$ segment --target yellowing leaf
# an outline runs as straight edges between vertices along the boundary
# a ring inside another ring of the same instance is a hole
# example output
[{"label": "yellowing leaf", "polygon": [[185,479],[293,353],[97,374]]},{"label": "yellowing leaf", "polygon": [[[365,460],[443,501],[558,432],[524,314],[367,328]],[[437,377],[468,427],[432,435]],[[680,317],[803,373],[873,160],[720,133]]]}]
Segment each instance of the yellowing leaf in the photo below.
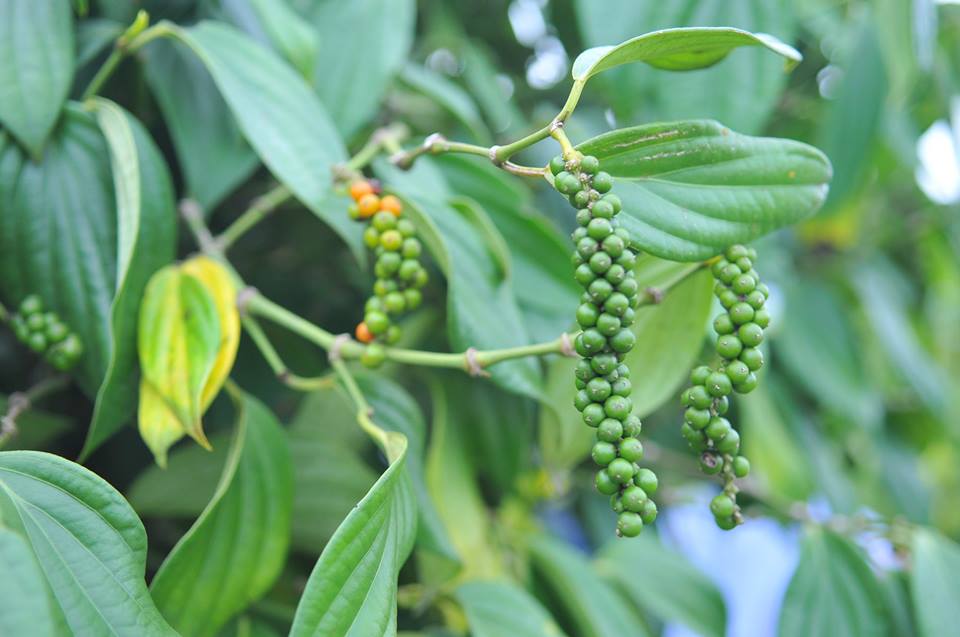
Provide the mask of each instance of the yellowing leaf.
[{"label": "yellowing leaf", "polygon": [[240,338],[240,319],[236,304],[237,292],[229,271],[220,263],[206,256],[197,256],[185,262],[182,266],[182,271],[202,282],[214,301],[219,319],[220,337],[217,356],[213,368],[201,394],[201,412],[205,411],[219,392],[230,373],[235,360]]},{"label": "yellowing leaf", "polygon": [[148,283],[141,307],[139,322],[138,349],[142,374],[140,402],[138,418],[140,433],[161,466],[165,465],[167,448],[185,434],[189,435],[204,447],[210,448],[201,424],[203,408],[202,396],[217,359],[221,338],[220,322],[215,301],[202,282],[175,266],[168,266],[155,274]]}]

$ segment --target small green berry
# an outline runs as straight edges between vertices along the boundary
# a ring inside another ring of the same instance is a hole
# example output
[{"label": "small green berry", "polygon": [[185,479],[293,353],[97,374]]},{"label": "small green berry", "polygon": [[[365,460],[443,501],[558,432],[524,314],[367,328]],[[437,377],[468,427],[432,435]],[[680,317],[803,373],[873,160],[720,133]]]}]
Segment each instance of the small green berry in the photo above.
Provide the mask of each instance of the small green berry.
[{"label": "small green berry", "polygon": [[690,381],[692,385],[705,385],[712,371],[708,366],[702,365],[692,369],[690,376]]},{"label": "small green berry", "polygon": [[591,427],[597,427],[606,419],[606,415],[601,404],[592,402],[586,406],[582,412],[582,418],[585,424]]},{"label": "small green berry", "polygon": [[757,323],[744,323],[738,330],[738,336],[745,347],[757,347],[763,342],[763,330]]},{"label": "small green berry", "polygon": [[648,498],[648,494],[639,486],[633,485],[624,489],[621,495],[621,501],[625,510],[637,513],[642,512],[644,504]]},{"label": "small green berry", "polygon": [[750,473],[750,464],[747,458],[743,456],[738,456],[733,459],[733,471],[735,476],[739,478],[744,478]]},{"label": "small green berry", "polygon": [[648,496],[652,496],[658,489],[658,478],[652,470],[645,468],[641,468],[634,477],[634,483],[645,491]]},{"label": "small green berry", "polygon": [[595,190],[602,194],[609,192],[613,185],[613,179],[607,172],[600,171],[593,176],[592,185]]},{"label": "small green berry", "polygon": [[763,366],[764,361],[762,352],[758,348],[752,347],[748,347],[743,349],[738,358],[745,363],[750,370],[755,372]]},{"label": "small green berry", "polygon": [[617,456],[617,449],[612,443],[600,441],[595,443],[591,452],[591,456],[596,464],[605,467],[611,463]]},{"label": "small green berry", "polygon": [[620,488],[619,483],[612,478],[606,469],[601,469],[596,473],[595,484],[596,488],[601,494],[608,495],[612,495],[618,492]]},{"label": "small green berry", "polygon": [[616,458],[607,466],[607,471],[614,480],[620,484],[626,484],[631,481],[635,473],[634,464],[623,458]]},{"label": "small green berry", "polygon": [[386,352],[382,345],[375,343],[369,343],[366,347],[361,355],[361,363],[365,366],[372,369],[381,366],[386,358]]},{"label": "small green berry", "polygon": [[715,517],[721,518],[732,517],[736,507],[735,503],[731,497],[725,494],[720,494],[713,498],[710,504],[710,509]]},{"label": "small green berry", "polygon": [[732,391],[732,384],[728,376],[721,372],[712,372],[709,376],[705,385],[709,393],[715,397],[726,396]]},{"label": "small green berry", "polygon": [[623,434],[623,429],[621,421],[617,419],[608,417],[602,420],[597,428],[597,438],[602,441],[612,443],[619,441]]},{"label": "small green berry", "polygon": [[619,448],[620,456],[625,459],[631,462],[637,462],[643,458],[644,450],[641,442],[636,438],[630,436],[619,441]]}]

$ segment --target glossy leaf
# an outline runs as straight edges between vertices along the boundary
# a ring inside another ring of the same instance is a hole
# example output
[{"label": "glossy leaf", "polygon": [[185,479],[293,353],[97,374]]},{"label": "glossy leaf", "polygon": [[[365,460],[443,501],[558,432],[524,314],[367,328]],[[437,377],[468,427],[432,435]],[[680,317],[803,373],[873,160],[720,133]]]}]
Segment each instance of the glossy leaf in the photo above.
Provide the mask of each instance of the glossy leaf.
[{"label": "glossy leaf", "polygon": [[533,567],[543,585],[566,611],[576,635],[584,637],[608,637],[612,635],[628,635],[643,637],[649,634],[641,620],[621,596],[596,573],[587,558],[568,545],[545,536],[539,536],[532,542],[530,555]]},{"label": "glossy leaf", "polygon": [[86,394],[94,396],[106,375],[110,357],[110,314],[117,287],[117,216],[109,163],[109,151],[93,117],[70,103],[45,150],[42,162],[36,163],[26,158],[7,136],[0,133],[0,245],[0,288],[6,302],[14,306],[30,293],[37,294],[48,308],[58,313],[83,342],[84,353],[73,373]]},{"label": "glossy leaf", "polygon": [[956,602],[960,595],[960,584],[956,575],[960,566],[960,546],[945,537],[935,530],[926,528],[919,528],[914,532],[912,541],[913,561],[913,569],[910,580],[912,598],[920,636],[929,637],[949,634],[954,631],[960,618],[960,609]]},{"label": "glossy leaf", "polygon": [[623,200],[624,212],[619,218],[639,249],[677,262],[710,258],[732,243],[745,243],[813,214],[825,199],[831,168],[824,155],[814,148],[792,140],[751,137],[738,134],[715,122],[705,120],[646,125],[613,131],[584,142],[577,149],[600,159],[603,168],[615,178],[614,192]]},{"label": "glossy leaf", "polygon": [[38,159],[45,142],[60,114],[72,82],[74,67],[74,44],[73,21],[69,5],[61,0],[7,0],[0,4],[0,123]]},{"label": "glossy leaf", "polygon": [[346,158],[346,151],[324,107],[303,80],[271,51],[235,29],[220,23],[206,21],[186,29],[174,28],[173,36],[185,44],[202,60],[236,119],[241,132],[276,178],[289,187],[301,202],[310,207],[318,205],[329,192],[332,166]]},{"label": "glossy leaf", "polygon": [[571,275],[570,256],[573,248],[569,241],[544,217],[532,210],[530,191],[512,177],[487,162],[476,158],[449,155],[438,157],[436,161],[452,191],[473,199],[483,207],[504,237],[509,237],[507,244],[511,260],[511,281],[517,304],[529,333],[543,335],[557,335],[569,329],[573,321],[572,312],[581,291]]},{"label": "glossy leaf", "polygon": [[144,580],[147,539],[142,524],[121,495],[102,479],[80,466],[50,454],[27,451],[0,452],[0,513],[4,525],[27,540],[51,594],[51,619],[71,634],[128,634],[171,637],[177,635],[163,619],[150,597]]},{"label": "glossy leaf", "polygon": [[185,182],[186,193],[205,209],[212,209],[229,193],[254,172],[259,164],[258,158],[242,135],[234,118],[203,62],[195,57],[187,47],[171,41],[157,41],[144,49],[144,76],[157,103],[171,137]]},{"label": "glossy leaf", "polygon": [[403,435],[390,432],[386,451],[390,465],[365,496],[346,518],[325,548],[311,574],[296,611],[290,636],[335,635],[382,636],[395,634],[397,618],[397,576],[412,547],[416,530],[416,504],[408,475],[403,470],[407,452],[407,441]]},{"label": "glossy leaf", "polygon": [[[621,121],[660,121],[673,119],[714,118],[739,131],[757,135],[765,130],[767,121],[777,105],[788,78],[782,59],[763,47],[745,46],[737,49],[720,63],[707,68],[679,73],[657,73],[642,65],[624,65],[603,74],[590,90],[602,89],[604,102],[610,104]],[[676,0],[669,2],[636,2],[632,0],[606,0],[603,11],[597,11],[591,0],[578,0],[575,4],[581,33],[586,45],[595,46],[629,38],[635,34],[638,26],[651,30],[679,27],[708,27],[722,25],[734,25],[743,30],[772,34],[789,42],[794,31],[794,11],[786,0],[726,0],[722,2],[703,2],[699,0]]]},{"label": "glossy leaf", "polygon": [[393,76],[403,66],[412,45],[416,18],[416,3],[412,0],[355,0],[345,3],[334,0],[290,0],[293,4],[318,31],[319,43],[313,84],[339,130],[346,137],[351,136],[372,119],[379,109],[384,94]]},{"label": "glossy leaf", "polygon": [[825,529],[813,527],[809,529],[803,542],[799,565],[788,587],[781,611],[779,637],[795,637],[814,635],[830,635],[838,637],[866,637],[886,635],[882,590],[860,550],[848,540]]},{"label": "glossy leaf", "polygon": [[[478,237],[490,237],[497,232],[482,210],[470,205],[452,206],[449,202],[452,195],[434,165],[426,161],[419,161],[412,171],[404,172],[382,163],[377,165],[377,171],[389,189],[396,190],[407,202],[406,212],[416,225],[419,235],[447,278],[447,305],[448,337],[453,351],[464,351],[471,346],[479,350],[516,346],[529,343],[529,338],[522,324],[503,261],[504,253],[489,241],[478,241]],[[516,359],[499,363],[489,370],[495,382],[510,391],[535,397],[539,394],[540,377],[536,361],[529,359]]]},{"label": "glossy leaf", "polygon": [[402,68],[399,78],[404,84],[431,99],[457,119],[467,130],[475,140],[481,143],[489,143],[491,138],[490,134],[486,127],[472,98],[458,85],[437,72],[415,64],[408,64]]},{"label": "glossy leaf", "polygon": [[[704,637],[723,637],[726,633],[726,608],[720,592],[709,578],[698,570],[682,555],[664,546],[653,535],[646,535],[627,541],[611,540],[600,552],[596,561],[597,570],[621,589],[633,603],[665,622],[679,622]],[[655,580],[637,577],[638,573],[657,574]]]},{"label": "glossy leaf", "polygon": [[38,637],[52,637],[65,627],[56,625],[50,603],[49,592],[39,565],[25,538],[4,526],[0,515],[0,572],[4,573],[4,577],[0,579],[0,635],[30,635]]},{"label": "glossy leaf", "polygon": [[572,74],[574,80],[584,82],[599,73],[623,64],[635,62],[644,62],[656,68],[675,71],[699,69],[711,66],[726,57],[731,50],[743,46],[762,46],[785,58],[785,63],[788,69],[798,64],[802,57],[794,48],[767,34],[756,34],[730,27],[690,27],[686,28],[665,29],[641,35],[615,46],[594,47],[581,53],[573,63]]},{"label": "glossy leaf", "polygon": [[507,581],[470,581],[458,587],[454,595],[465,611],[471,634],[475,637],[565,637],[565,634],[539,602],[522,588]]},{"label": "glossy leaf", "polygon": [[267,41],[305,77],[308,82],[312,82],[318,54],[319,39],[316,30],[294,11],[287,0],[230,0],[221,4],[224,10],[230,13],[232,18],[246,31],[258,39]]},{"label": "glossy leaf", "polygon": [[637,261],[636,278],[641,290],[661,290],[683,277],[688,277],[664,295],[661,303],[638,308],[632,330],[637,336],[637,343],[624,360],[632,370],[636,370],[644,382],[635,383],[631,396],[636,416],[644,418],[676,394],[679,387],[684,383],[703,346],[704,329],[710,317],[713,282],[711,274],[705,270],[691,274],[690,266],[665,261],[643,254]]},{"label": "glossy leaf", "polygon": [[215,494],[205,510],[164,561],[151,584],[151,591],[159,609],[179,632],[191,635],[214,635],[234,615],[269,590],[285,563],[290,534],[293,482],[291,459],[283,431],[273,415],[263,404],[246,394],[236,397],[237,423],[233,441]]},{"label": "glossy leaf", "polygon": [[204,410],[202,394],[214,368],[221,340],[217,307],[211,295],[200,281],[174,266],[169,266],[152,277],[144,294],[138,331],[138,350],[142,373],[138,419],[141,436],[154,454],[159,465],[165,466],[167,449],[184,435],[189,435],[203,446],[210,448],[200,421]]},{"label": "glossy leaf", "polygon": [[137,390],[136,327],[141,298],[149,277],[159,268],[172,261],[175,253],[176,216],[170,175],[161,154],[141,124],[128,113],[112,102],[99,98],[94,102],[96,118],[109,147],[116,202],[117,254],[116,292],[111,305],[110,319],[109,363],[95,402],[94,413],[81,456],[86,456],[129,421],[135,407]]}]

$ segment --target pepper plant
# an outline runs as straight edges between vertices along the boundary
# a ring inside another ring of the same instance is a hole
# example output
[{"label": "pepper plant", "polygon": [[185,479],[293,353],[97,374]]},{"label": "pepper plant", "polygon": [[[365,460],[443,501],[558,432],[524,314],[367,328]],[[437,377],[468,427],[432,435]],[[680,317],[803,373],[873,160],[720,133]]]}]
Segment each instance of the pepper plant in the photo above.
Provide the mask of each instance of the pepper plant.
[{"label": "pepper plant", "polygon": [[[832,164],[819,149],[798,141],[744,133],[712,119],[625,120],[623,106],[649,93],[630,80],[638,72],[648,84],[704,72],[743,52],[783,75],[801,63],[801,53],[773,35],[716,24],[663,28],[579,53],[562,107],[528,126],[480,49],[462,47],[468,91],[433,67],[408,62],[417,18],[415,3],[234,0],[160,3],[0,0],[0,315],[22,367],[0,431],[0,580],[0,633],[15,635],[398,635],[645,635],[676,621],[704,634],[725,634],[724,602],[707,578],[656,538],[658,519],[685,505],[691,474],[710,495],[701,501],[721,530],[732,531],[758,515],[798,518],[790,497],[752,476],[738,399],[764,386],[768,328],[777,329],[777,289],[758,274],[769,259],[759,239],[813,216],[827,200]],[[810,529],[780,622],[780,634],[881,634],[887,625],[879,585],[852,539],[864,519],[839,515]],[[933,531],[885,520],[887,535],[929,573],[941,559],[960,567],[960,550]],[[62,413],[79,409],[87,425],[62,438]],[[593,562],[570,546],[585,532],[600,549]],[[958,591],[956,580],[932,575],[942,599]],[[435,7],[418,18],[435,26],[452,10]],[[600,7],[579,5],[586,34]],[[440,66],[451,50],[439,46],[431,56]],[[944,620],[936,604],[924,627]]]}]

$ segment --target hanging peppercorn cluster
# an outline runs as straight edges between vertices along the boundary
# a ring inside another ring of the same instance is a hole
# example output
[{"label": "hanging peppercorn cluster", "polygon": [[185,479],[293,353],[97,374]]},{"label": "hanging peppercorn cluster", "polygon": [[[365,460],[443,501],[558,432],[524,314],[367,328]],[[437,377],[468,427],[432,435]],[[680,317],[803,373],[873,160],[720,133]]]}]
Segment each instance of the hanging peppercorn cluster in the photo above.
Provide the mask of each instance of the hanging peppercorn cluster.
[{"label": "hanging peppercorn cluster", "polygon": [[573,257],[576,281],[585,288],[575,317],[582,330],[573,345],[580,358],[575,373],[576,392],[575,405],[587,425],[596,429],[596,442],[592,449],[592,459],[601,467],[594,482],[598,491],[611,497],[611,506],[618,515],[617,532],[619,536],[634,537],[657,518],[657,508],[651,497],[658,487],[658,479],[651,470],[638,466],[644,452],[639,437],[642,428],[640,419],[632,413],[630,370],[623,361],[637,340],[631,329],[639,297],[638,285],[633,272],[636,260],[627,230],[618,226],[616,218],[621,209],[621,200],[611,192],[613,177],[599,169],[599,161],[593,156],[565,160],[559,155],[550,162],[555,188],[577,209],[576,218],[579,227],[571,234],[576,247]]},{"label": "hanging peppercorn cluster", "polygon": [[381,197],[374,183],[359,179],[350,185],[350,194],[354,201],[347,211],[352,218],[369,222],[363,234],[364,243],[375,253],[374,273],[376,277],[373,289],[374,293],[366,302],[363,321],[356,326],[355,335],[358,341],[368,344],[361,358],[362,363],[369,367],[378,367],[385,359],[384,344],[393,344],[400,338],[400,328],[393,321],[403,314],[420,306],[422,299],[421,289],[428,282],[428,274],[419,260],[423,247],[415,235],[415,228],[412,222],[402,217],[403,203],[392,194]]},{"label": "hanging peppercorn cluster", "polygon": [[45,312],[41,299],[36,295],[29,295],[21,303],[17,312],[10,319],[12,329],[18,339],[36,353],[42,355],[56,370],[67,371],[75,365],[83,353],[82,341],[60,318],[55,312]]},{"label": "hanging peppercorn cluster", "polygon": [[691,374],[691,387],[683,392],[682,401],[686,408],[681,433],[695,451],[700,453],[700,467],[704,473],[723,476],[724,490],[711,501],[710,508],[719,527],[727,531],[742,523],[743,519],[736,499],[737,489],[734,479],[747,476],[750,468],[747,458],[739,454],[740,436],[725,416],[729,407],[729,395],[735,391],[742,394],[748,393],[757,387],[756,372],[763,366],[763,356],[759,347],[763,340],[763,332],[770,322],[769,314],[764,306],[770,292],[753,267],[756,250],[740,245],[733,245],[711,268],[716,281],[715,294],[725,311],[715,318],[713,326],[718,336],[716,350],[722,360],[718,369],[714,370],[707,366],[696,367]]}]

